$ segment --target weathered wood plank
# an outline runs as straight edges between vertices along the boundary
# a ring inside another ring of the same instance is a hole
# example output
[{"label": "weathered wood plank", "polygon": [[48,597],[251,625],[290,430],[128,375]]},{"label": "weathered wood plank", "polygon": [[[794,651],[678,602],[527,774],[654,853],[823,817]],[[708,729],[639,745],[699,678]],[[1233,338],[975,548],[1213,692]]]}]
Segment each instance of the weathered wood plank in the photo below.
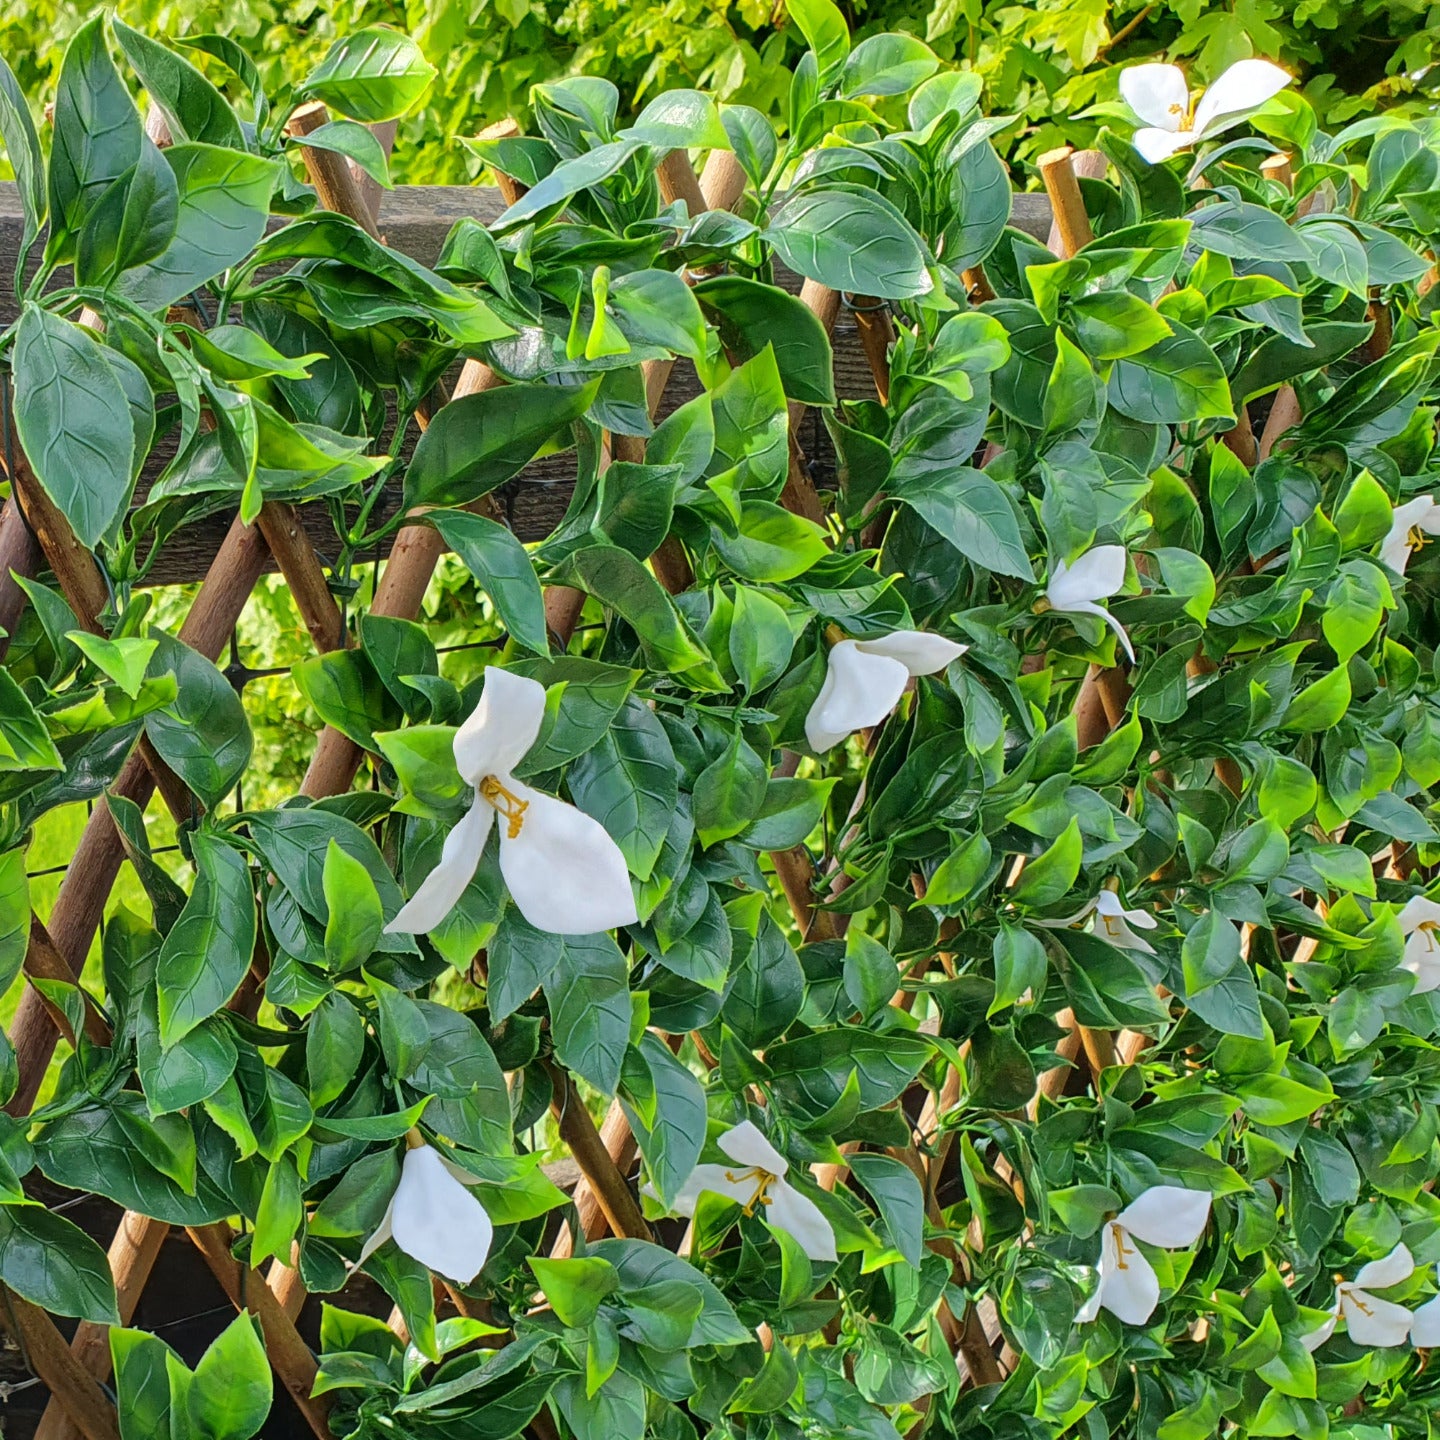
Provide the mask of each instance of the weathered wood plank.
[{"label": "weathered wood plank", "polygon": [[[470,217],[489,223],[505,208],[497,190],[489,187],[400,186],[385,195],[379,218],[380,233],[389,244],[426,264],[434,264],[448,231],[458,219]],[[573,459],[562,454],[534,463],[501,496],[514,530],[525,541],[540,540],[550,533],[568,503],[573,482]],[[148,579],[156,585],[200,580],[229,528],[231,517],[227,512],[195,522],[170,538]],[[844,399],[873,396],[873,383],[852,314],[843,310],[833,336],[837,393]],[[21,211],[15,184],[0,182],[0,276],[13,275],[21,233]],[[817,413],[808,412],[802,442],[820,486],[833,479],[833,452]],[[1017,194],[1011,223],[1043,241],[1050,225],[1050,206],[1044,194]],[[314,504],[300,510],[302,520],[322,560],[335,555],[336,542],[326,509]],[[677,366],[661,410],[662,415],[699,393],[700,386],[691,366]],[[137,492],[141,498],[173,454],[173,447],[161,444],[147,464]],[[0,325],[9,325],[17,315],[15,302],[6,284],[0,292]],[[786,288],[798,293],[801,277],[782,269],[777,278]]]}]

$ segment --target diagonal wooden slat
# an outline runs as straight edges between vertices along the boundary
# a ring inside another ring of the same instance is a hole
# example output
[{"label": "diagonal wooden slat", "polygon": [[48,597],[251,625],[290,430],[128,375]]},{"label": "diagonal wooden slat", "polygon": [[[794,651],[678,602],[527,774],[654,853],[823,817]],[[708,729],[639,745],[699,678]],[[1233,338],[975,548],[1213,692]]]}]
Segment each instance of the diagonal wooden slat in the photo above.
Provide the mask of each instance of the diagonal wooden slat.
[{"label": "diagonal wooden slat", "polygon": [[[324,572],[306,531],[299,525],[293,506],[265,501],[256,527],[244,527],[237,517],[230,536],[235,537],[235,563],[205,581],[180,636],[215,661],[259,578],[260,568],[244,563],[245,553],[263,559],[263,550],[254,545],[257,534],[262,536],[285,577],[303,621],[320,651],[339,648],[344,638],[343,618],[325,582]],[[122,1324],[130,1321],[170,1227],[165,1223],[132,1211],[124,1213],[108,1252]],[[85,1371],[99,1379],[109,1376],[111,1365],[107,1326],[82,1321],[71,1344],[72,1354]],[[79,1440],[73,1417],[60,1406],[57,1393],[43,1416],[34,1440]],[[233,621],[222,627],[226,611],[213,600],[206,604],[206,589],[213,577],[216,588],[230,577],[245,588]],[[300,1337],[281,1333],[281,1356],[293,1355]],[[298,1377],[286,1374],[281,1377],[288,1389],[297,1383],[309,1396],[303,1373]],[[293,1333],[293,1317],[282,1311],[270,1321],[272,1329],[288,1323]]]}]

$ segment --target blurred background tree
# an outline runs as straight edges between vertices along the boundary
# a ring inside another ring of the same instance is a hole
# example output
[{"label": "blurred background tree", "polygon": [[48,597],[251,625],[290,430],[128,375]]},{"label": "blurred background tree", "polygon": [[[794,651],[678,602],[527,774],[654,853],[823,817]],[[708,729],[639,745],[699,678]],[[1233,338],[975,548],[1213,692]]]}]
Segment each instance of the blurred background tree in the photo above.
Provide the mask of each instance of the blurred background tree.
[{"label": "blurred background tree", "polygon": [[[405,30],[417,39],[439,73],[423,105],[402,123],[394,176],[405,183],[463,183],[481,168],[458,140],[507,115],[523,119],[531,86],[575,72],[607,76],[619,87],[624,105],[634,110],[666,87],[693,86],[781,115],[792,65],[804,46],[779,0],[743,0],[725,7],[704,0],[289,0],[121,0],[120,16],[140,28],[180,39],[213,30],[232,35],[252,54],[270,83],[304,74],[338,34],[376,22]],[[1431,69],[1440,32],[1440,5],[1424,0],[1116,0],[841,0],[855,35],[902,29],[924,38],[945,60],[980,70],[986,79],[988,111],[1018,118],[997,141],[1023,178],[1024,161],[1061,141],[1084,144],[1100,122],[1082,117],[1093,103],[1114,100],[1118,66],[1151,56],[1188,64],[1202,83],[1247,54],[1277,59],[1303,78],[1305,93],[1331,128],[1378,109],[1401,105],[1414,114],[1433,110],[1440,74]],[[0,7],[0,47],[29,95],[50,92],[66,40],[93,9],[67,0],[6,0]]]}]

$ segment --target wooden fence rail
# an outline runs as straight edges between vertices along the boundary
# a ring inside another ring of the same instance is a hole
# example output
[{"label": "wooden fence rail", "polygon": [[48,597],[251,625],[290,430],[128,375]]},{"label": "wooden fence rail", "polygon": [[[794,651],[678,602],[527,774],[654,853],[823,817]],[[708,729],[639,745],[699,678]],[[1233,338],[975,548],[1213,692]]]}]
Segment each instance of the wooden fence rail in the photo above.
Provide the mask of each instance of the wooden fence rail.
[{"label": "wooden fence rail", "polygon": [[[399,186],[383,196],[377,227],[387,244],[430,266],[438,258],[445,236],[457,220],[468,216],[488,223],[498,217],[506,203],[498,190],[490,187]],[[568,504],[573,480],[573,456],[562,454],[533,462],[505,494],[504,512],[516,535],[524,541],[540,541],[552,531]],[[169,539],[148,579],[153,585],[202,581],[229,531],[231,515],[222,513],[194,522]],[[872,373],[854,312],[842,308],[833,333],[836,392],[843,398],[871,398],[875,392]],[[22,214],[15,184],[0,182],[0,274],[12,275],[21,238]],[[1045,194],[1017,194],[1011,224],[1043,241],[1049,233],[1051,210]],[[808,414],[799,440],[821,477],[829,475],[833,456],[823,425],[814,411]],[[300,520],[322,559],[334,554],[334,533],[323,505],[299,508]],[[662,416],[700,392],[698,379],[687,361],[680,363],[665,393]],[[137,493],[142,499],[173,451],[161,444],[143,471]],[[0,295],[0,325],[10,324],[17,314],[12,295]],[[801,277],[781,269],[778,280],[796,294],[802,287]],[[267,568],[276,568],[272,557],[267,556]]]}]

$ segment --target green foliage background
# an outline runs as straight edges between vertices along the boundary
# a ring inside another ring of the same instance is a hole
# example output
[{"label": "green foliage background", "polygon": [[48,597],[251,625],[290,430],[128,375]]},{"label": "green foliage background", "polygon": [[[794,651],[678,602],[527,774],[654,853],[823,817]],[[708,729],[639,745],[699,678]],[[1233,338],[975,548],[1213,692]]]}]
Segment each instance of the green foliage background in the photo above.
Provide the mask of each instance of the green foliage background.
[{"label": "green foliage background", "polygon": [[[804,46],[779,0],[746,0],[727,6],[696,0],[353,0],[321,5],[308,0],[252,0],[241,7],[223,0],[124,0],[117,13],[143,31],[179,37],[215,30],[242,40],[275,88],[310,69],[336,36],[368,24],[388,24],[414,35],[439,73],[425,104],[402,122],[395,177],[406,183],[463,183],[482,168],[458,140],[506,116],[523,116],[531,86],[574,73],[603,74],[619,86],[624,104],[636,109],[667,87],[699,86],[722,98],[781,115],[792,69]],[[1151,55],[1192,63],[1198,79],[1209,80],[1235,60],[1254,53],[1279,60],[1306,78],[1305,91],[1330,129],[1383,105],[1424,113],[1436,88],[1436,74],[1423,74],[1434,58],[1440,11],[1425,0],[1167,0],[1144,5],[1106,0],[863,0],[842,6],[857,37],[890,29],[924,37],[943,59],[971,64],[986,77],[989,113],[1017,115],[1017,123],[997,141],[1015,165],[1062,141],[1088,143],[1099,122],[1082,118],[1089,105],[1114,98],[1118,66]],[[8,0],[0,9],[0,48],[30,96],[51,92],[66,41],[94,7],[53,0]]]}]

